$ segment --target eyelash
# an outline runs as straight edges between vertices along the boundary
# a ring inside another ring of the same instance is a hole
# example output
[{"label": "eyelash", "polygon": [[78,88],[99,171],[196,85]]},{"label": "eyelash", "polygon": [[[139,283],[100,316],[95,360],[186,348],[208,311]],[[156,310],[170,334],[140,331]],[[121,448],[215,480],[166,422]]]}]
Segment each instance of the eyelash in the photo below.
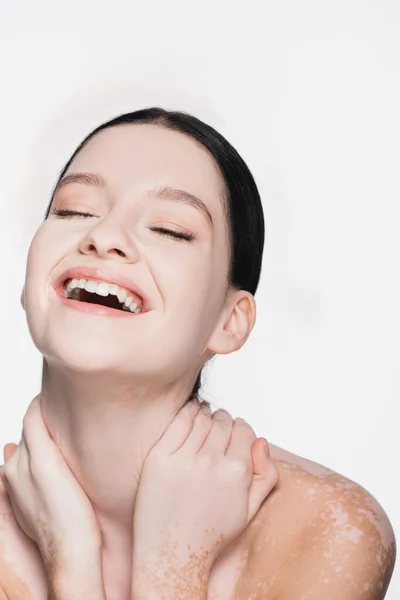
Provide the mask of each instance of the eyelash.
[{"label": "eyelash", "polygon": [[[195,237],[193,234],[181,232],[177,232],[163,227],[154,226],[149,228],[152,231],[158,232],[162,235],[168,237],[172,237],[176,239],[188,241],[192,241]],[[91,215],[93,214],[78,211],[62,209],[51,209],[50,213],[60,217],[73,216],[81,216],[83,217],[88,216],[90,217],[95,215]]]},{"label": "eyelash", "polygon": [[153,226],[153,227],[148,228],[152,231],[158,232],[167,237],[170,236],[174,238],[183,240],[187,241],[191,241],[193,240],[195,236],[193,234],[181,232],[177,232],[166,228]]}]

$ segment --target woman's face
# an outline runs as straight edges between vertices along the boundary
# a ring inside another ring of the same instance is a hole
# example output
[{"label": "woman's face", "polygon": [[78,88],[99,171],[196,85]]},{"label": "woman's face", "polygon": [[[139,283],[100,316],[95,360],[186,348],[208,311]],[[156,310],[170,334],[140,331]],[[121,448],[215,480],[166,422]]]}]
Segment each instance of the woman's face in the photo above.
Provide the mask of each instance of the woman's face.
[{"label": "woman's face", "polygon": [[[75,181],[59,188],[54,197],[51,209],[78,210],[94,215],[61,217],[51,213],[38,229],[29,248],[23,302],[32,339],[44,356],[81,372],[107,371],[126,376],[141,375],[171,381],[200,363],[215,328],[221,317],[227,290],[228,252],[228,231],[223,209],[221,178],[212,158],[204,148],[190,137],[155,125],[140,124],[111,127],[95,135],[73,161],[64,177],[76,173],[98,174],[107,182],[103,188]],[[129,279],[150,298],[151,310],[121,318],[88,314],[71,309],[60,298],[53,287],[57,279],[68,269],[77,266],[100,268]],[[155,193],[162,187],[175,188],[199,198],[210,214],[212,221],[193,203],[178,200],[178,192],[168,191],[161,196]],[[154,231],[153,227],[163,227],[194,236],[191,241],[182,240]]]}]

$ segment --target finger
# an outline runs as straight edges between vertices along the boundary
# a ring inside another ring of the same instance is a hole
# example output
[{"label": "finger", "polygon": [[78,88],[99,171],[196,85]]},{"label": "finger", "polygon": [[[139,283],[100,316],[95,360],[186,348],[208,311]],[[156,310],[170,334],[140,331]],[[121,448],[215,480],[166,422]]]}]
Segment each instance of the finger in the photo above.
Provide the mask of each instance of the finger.
[{"label": "finger", "polygon": [[192,429],[194,420],[200,408],[199,401],[189,401],[180,409],[169,426],[160,439],[151,450],[152,455],[170,455],[177,451],[185,442]]},{"label": "finger", "polygon": [[15,493],[13,487],[10,482],[5,475],[3,470],[1,477],[8,500],[11,509],[14,515],[15,519],[19,526],[29,537],[33,538],[30,532],[30,529],[27,525],[26,521],[20,508],[19,509],[18,493]]},{"label": "finger", "polygon": [[19,459],[20,455],[21,449],[20,445],[16,445],[12,444],[14,447],[11,452],[9,447],[11,444],[6,444],[3,451],[5,462],[3,466],[3,474],[5,478],[10,477],[14,472],[18,472]]},{"label": "finger", "polygon": [[251,449],[251,453],[253,465],[253,474],[256,475],[264,476],[270,467],[271,460],[269,457],[269,450],[267,440],[264,438],[257,438],[252,445]]},{"label": "finger", "polygon": [[180,453],[186,453],[191,455],[199,452],[203,445],[213,425],[212,414],[211,407],[203,405],[198,412],[194,420],[193,426],[188,437],[180,449]]},{"label": "finger", "polygon": [[4,465],[3,474],[9,485],[10,486],[17,485],[19,481],[23,478],[27,481],[26,477],[30,477],[30,458],[23,433],[22,434],[19,445],[11,444],[15,447],[8,457]]},{"label": "finger", "polygon": [[232,432],[228,450],[227,450],[226,455],[245,465],[249,474],[253,474],[253,462],[251,449],[252,445],[257,438],[257,437],[252,427],[242,418],[236,418],[233,425]]},{"label": "finger", "polygon": [[8,443],[4,446],[3,451],[3,457],[5,463],[9,458],[10,458],[17,447],[18,447],[17,444],[13,443]]},{"label": "finger", "polygon": [[33,459],[42,460],[49,448],[49,443],[52,447],[54,444],[43,418],[40,403],[40,397],[38,394],[31,402],[23,419],[23,435],[25,439],[28,452]]},{"label": "finger", "polygon": [[[269,453],[264,450],[264,446],[260,437],[252,446],[252,454],[255,462],[260,464],[256,467],[257,471],[262,471],[262,473],[257,473],[253,474],[249,495],[248,513],[247,524],[251,521],[258,512],[263,502],[269,495],[273,489],[279,482],[279,472],[277,467],[273,460],[269,457]],[[264,469],[261,465],[264,460]],[[266,458],[261,457],[262,452]]]},{"label": "finger", "polygon": [[5,485],[5,479],[4,470],[5,464],[11,457],[15,450],[18,446],[16,444],[12,443],[7,443],[3,448],[3,457],[4,463],[1,467],[0,476],[1,480]]},{"label": "finger", "polygon": [[215,455],[225,454],[228,448],[231,437],[233,424],[233,419],[229,412],[223,409],[219,409],[212,414],[212,427],[200,451],[202,453],[209,453]]},{"label": "finger", "polygon": [[[17,445],[13,443],[7,444],[4,449],[4,454],[8,456],[1,473],[1,479],[8,497],[10,505],[14,514],[16,520],[20,527],[27,535],[31,537],[30,530],[19,505],[19,497],[21,493],[21,481],[25,484],[28,481],[27,476],[27,472],[29,469],[28,454],[25,442],[22,435],[21,442]],[[12,451],[8,457],[9,450]]]}]

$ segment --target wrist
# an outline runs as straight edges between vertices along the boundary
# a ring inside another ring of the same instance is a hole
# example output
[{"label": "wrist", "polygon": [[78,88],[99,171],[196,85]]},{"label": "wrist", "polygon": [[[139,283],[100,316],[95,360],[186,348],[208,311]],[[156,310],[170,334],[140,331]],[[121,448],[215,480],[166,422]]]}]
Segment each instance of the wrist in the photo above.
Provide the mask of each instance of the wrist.
[{"label": "wrist", "polygon": [[102,578],[94,577],[90,574],[73,573],[65,571],[53,573],[47,580],[48,588],[48,600],[65,600],[69,599],[78,600],[106,600],[106,595]]},{"label": "wrist", "polygon": [[46,540],[42,540],[37,544],[46,570],[49,574],[56,572],[67,570],[84,570],[86,564],[93,565],[102,564],[102,544],[96,539],[88,539],[76,534],[74,540],[66,537],[61,541],[50,538]]},{"label": "wrist", "polygon": [[131,585],[131,599],[138,600],[188,600],[207,600],[208,583],[211,567],[198,556],[191,555],[187,562],[179,560],[171,553],[162,560],[155,560],[153,555],[150,560],[141,555],[140,561],[136,555],[133,562]]},{"label": "wrist", "polygon": [[68,599],[79,600],[106,600],[103,577],[101,552],[95,555],[91,554],[85,556],[79,551],[67,553],[63,552],[54,552],[52,555],[44,564],[47,577],[48,589],[48,600],[64,600]]}]

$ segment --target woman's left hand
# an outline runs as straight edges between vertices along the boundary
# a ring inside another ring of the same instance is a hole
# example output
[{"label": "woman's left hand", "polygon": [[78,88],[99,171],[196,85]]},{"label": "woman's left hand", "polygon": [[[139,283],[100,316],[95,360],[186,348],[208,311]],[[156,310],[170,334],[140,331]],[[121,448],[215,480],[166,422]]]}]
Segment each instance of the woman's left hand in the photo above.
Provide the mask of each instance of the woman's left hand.
[{"label": "woman's left hand", "polygon": [[[160,585],[162,590],[177,578],[187,577],[187,581],[182,582],[186,590],[193,586],[202,585],[217,557],[231,542],[241,534],[257,513],[261,505],[278,481],[278,470],[269,456],[268,447],[264,448],[262,439],[258,439],[250,425],[242,419],[233,419],[227,411],[219,410],[214,413],[202,409],[197,401],[187,403],[177,414],[167,430],[147,455],[141,474],[134,510],[133,535],[134,542],[133,555],[132,592],[139,598],[150,597],[151,585]],[[176,593],[178,589],[172,587],[171,598]]]}]

